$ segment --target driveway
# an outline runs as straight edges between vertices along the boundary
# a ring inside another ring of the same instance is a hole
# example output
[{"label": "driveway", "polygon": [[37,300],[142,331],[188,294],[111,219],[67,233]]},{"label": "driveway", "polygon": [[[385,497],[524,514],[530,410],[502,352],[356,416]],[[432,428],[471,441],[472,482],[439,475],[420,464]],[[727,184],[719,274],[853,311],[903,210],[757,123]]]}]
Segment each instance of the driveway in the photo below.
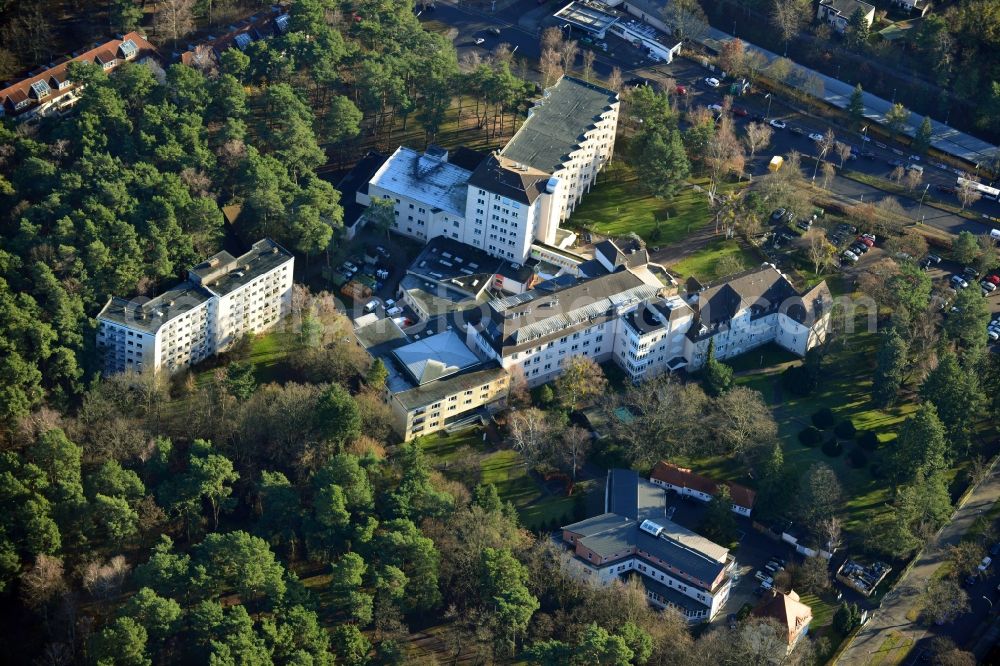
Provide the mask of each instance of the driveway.
[{"label": "driveway", "polygon": [[882,661],[885,656],[878,653],[891,632],[900,636],[895,645],[914,645],[922,639],[927,632],[924,627],[909,620],[906,615],[918,605],[921,596],[938,567],[944,562],[948,547],[958,543],[980,515],[988,510],[1000,497],[1000,476],[993,470],[990,475],[975,489],[962,506],[955,511],[951,520],[919,555],[914,565],[885,597],[879,610],[875,611],[868,623],[864,626],[838,660],[838,664],[861,666]]}]

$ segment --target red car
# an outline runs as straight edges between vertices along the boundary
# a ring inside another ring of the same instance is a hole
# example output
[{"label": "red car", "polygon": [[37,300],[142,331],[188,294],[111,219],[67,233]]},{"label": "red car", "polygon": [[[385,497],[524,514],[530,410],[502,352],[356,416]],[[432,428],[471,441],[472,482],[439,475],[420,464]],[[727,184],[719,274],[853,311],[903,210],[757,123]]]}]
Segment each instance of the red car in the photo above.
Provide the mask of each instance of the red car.
[{"label": "red car", "polygon": [[863,236],[859,236],[857,240],[863,243],[870,248],[874,246],[874,241],[873,241],[869,238]]},{"label": "red car", "polygon": [[994,274],[987,276],[985,279],[994,284],[1000,286],[1000,276],[998,276]]},{"label": "red car", "polygon": [[732,109],[733,116],[734,115],[742,117],[747,117],[748,113],[747,109],[739,106],[734,106]]},{"label": "red car", "polygon": [[681,85],[677,85],[675,89],[675,93],[678,95],[682,96],[687,95],[687,90],[685,86]]}]

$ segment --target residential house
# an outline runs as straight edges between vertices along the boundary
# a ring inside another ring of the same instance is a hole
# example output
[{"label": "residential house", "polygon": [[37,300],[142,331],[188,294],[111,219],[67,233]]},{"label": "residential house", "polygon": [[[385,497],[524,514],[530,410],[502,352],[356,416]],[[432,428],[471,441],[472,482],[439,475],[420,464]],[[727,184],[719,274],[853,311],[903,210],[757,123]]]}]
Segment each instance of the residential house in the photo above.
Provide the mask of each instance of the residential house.
[{"label": "residential house", "polygon": [[[695,473],[691,470],[663,461],[658,461],[655,466],[650,476],[650,481],[680,495],[697,499],[704,502],[710,501],[718,492],[719,484],[707,477]],[[732,502],[732,511],[740,515],[750,517],[756,498],[756,492],[742,485],[728,481],[721,483],[728,488]]]},{"label": "residential house", "polygon": [[817,9],[817,18],[828,23],[839,33],[844,33],[847,29],[852,17],[856,11],[860,10],[869,28],[874,20],[875,6],[861,0],[820,0]]},{"label": "residential house", "polygon": [[91,63],[99,66],[106,72],[112,72],[126,62],[154,63],[159,57],[155,48],[139,32],[130,32],[120,38],[97,44],[87,50],[61,59],[48,67],[31,73],[21,80],[0,89],[0,117],[7,116],[22,120],[28,120],[66,111],[78,101],[80,86],[69,78],[69,67],[72,62]]},{"label": "residential house", "polygon": [[790,653],[801,639],[806,635],[813,616],[809,606],[801,602],[799,595],[792,591],[786,594],[771,588],[751,612],[754,617],[774,619],[780,626],[782,630],[782,636],[787,644],[787,652]]},{"label": "residential house", "polygon": [[691,622],[707,621],[715,617],[729,598],[736,562],[727,549],[667,519],[665,515],[666,490],[641,478],[633,470],[611,469],[608,474],[604,513],[563,527],[562,540],[574,553],[566,565],[579,577],[594,584],[604,585],[630,574],[638,575],[645,588],[650,603],[660,608],[673,607]]},{"label": "residential house", "polygon": [[192,365],[210,356],[224,351],[245,334],[265,332],[290,313],[294,256],[269,238],[253,243],[250,251],[236,258],[223,251],[189,270],[188,279],[152,299],[133,299],[111,298],[98,315],[97,345],[103,356],[105,375],[129,370],[175,371]]}]

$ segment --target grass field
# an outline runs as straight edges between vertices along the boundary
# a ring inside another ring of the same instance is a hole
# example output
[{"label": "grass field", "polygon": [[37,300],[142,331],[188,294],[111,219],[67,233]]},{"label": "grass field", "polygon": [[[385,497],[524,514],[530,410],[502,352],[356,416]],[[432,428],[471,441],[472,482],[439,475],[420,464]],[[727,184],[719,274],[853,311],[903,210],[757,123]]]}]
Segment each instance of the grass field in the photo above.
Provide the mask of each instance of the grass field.
[{"label": "grass field", "polygon": [[[727,274],[737,273],[726,266],[740,266],[739,270],[749,269],[760,264],[760,260],[750,251],[742,247],[738,240],[721,238],[710,243],[702,249],[692,254],[680,261],[668,267],[674,274],[679,275],[682,279],[693,276],[703,283],[711,282]],[[729,256],[736,261],[722,261]]]},{"label": "grass field", "polygon": [[[862,330],[834,342],[824,361],[821,385],[809,396],[796,396],[781,386],[781,372],[795,357],[772,345],[753,351],[732,360],[733,367],[746,373],[737,376],[737,383],[759,391],[772,409],[778,426],[786,464],[792,467],[796,478],[803,478],[810,466],[818,462],[825,462],[835,471],[842,486],[844,499],[840,514],[845,520],[845,531],[857,534],[863,526],[884,510],[889,494],[887,479],[872,477],[872,464],[881,462],[890,450],[899,425],[917,406],[911,403],[903,403],[885,410],[873,408],[870,400],[871,374],[877,348],[877,333]],[[878,452],[865,452],[869,462],[859,469],[850,466],[847,455],[856,444],[846,442],[841,456],[829,457],[818,447],[806,447],[798,441],[798,433],[811,424],[811,415],[827,406],[834,412],[837,420],[850,419],[858,431],[871,430],[879,435],[881,443]],[[733,456],[714,456],[682,461],[710,477],[752,483],[745,465]],[[764,367],[760,370],[760,356],[764,356]]]},{"label": "grass field", "polygon": [[[651,246],[668,245],[682,240],[706,223],[711,217],[706,194],[687,186],[670,200],[653,197],[644,187],[629,165],[620,160],[608,166],[598,178],[598,182],[574,211],[566,226],[609,236],[621,236],[634,231]],[[707,187],[708,179],[692,179],[691,183]],[[725,191],[737,185],[726,185],[719,189]]]}]

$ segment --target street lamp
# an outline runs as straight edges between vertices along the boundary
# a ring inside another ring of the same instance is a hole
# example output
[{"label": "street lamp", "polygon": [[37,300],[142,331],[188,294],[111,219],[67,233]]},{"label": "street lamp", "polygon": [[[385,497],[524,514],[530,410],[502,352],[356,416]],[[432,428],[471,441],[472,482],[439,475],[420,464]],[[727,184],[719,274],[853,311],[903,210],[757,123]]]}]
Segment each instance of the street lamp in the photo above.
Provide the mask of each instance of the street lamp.
[{"label": "street lamp", "polygon": [[771,94],[769,93],[764,97],[769,100],[768,101],[767,112],[766,110],[765,118],[769,118],[771,102]]},{"label": "street lamp", "polygon": [[892,103],[895,104],[896,88],[893,89],[892,99]]},{"label": "street lamp", "polygon": [[990,606],[991,611],[993,607],[993,602],[986,596],[984,595],[983,594],[982,599],[988,602]]},{"label": "street lamp", "polygon": [[929,182],[926,186],[924,191],[919,201],[918,212],[919,215],[922,208],[922,204],[925,197],[929,189],[930,185],[930,183]]}]

